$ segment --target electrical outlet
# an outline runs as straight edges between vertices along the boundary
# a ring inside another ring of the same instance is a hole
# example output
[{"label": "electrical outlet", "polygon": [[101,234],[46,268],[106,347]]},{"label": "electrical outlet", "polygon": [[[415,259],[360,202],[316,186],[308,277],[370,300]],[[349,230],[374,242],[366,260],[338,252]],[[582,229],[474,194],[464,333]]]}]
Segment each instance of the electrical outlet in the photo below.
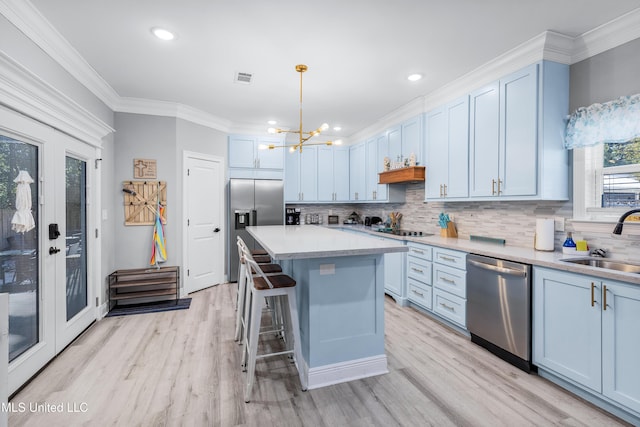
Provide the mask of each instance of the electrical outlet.
[{"label": "electrical outlet", "polygon": [[563,217],[555,217],[554,220],[554,225],[555,231],[561,231],[561,232],[565,231],[565,218]]}]

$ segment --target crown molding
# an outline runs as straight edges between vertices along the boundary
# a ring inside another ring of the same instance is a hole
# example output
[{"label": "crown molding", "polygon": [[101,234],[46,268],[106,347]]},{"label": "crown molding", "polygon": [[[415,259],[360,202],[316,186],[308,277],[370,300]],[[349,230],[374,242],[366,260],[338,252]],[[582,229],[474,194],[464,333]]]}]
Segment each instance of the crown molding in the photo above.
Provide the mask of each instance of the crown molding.
[{"label": "crown molding", "polygon": [[[352,141],[377,133],[405,119],[436,107],[461,96],[473,89],[542,59],[568,64],[572,64],[640,37],[640,7],[575,38],[550,31],[546,31],[454,81],[389,113],[374,124],[344,139]],[[120,97],[114,89],[105,81],[28,0],[0,0],[0,13],[104,103],[115,112],[171,116],[223,131],[244,127],[244,125],[234,125],[228,120],[211,115],[195,108],[176,103]]]},{"label": "crown molding", "polygon": [[30,1],[20,0],[0,0],[0,11],[7,19],[83,85],[110,108],[113,110],[113,106],[117,103],[119,96],[115,91],[88,63],[36,8]]},{"label": "crown molding", "polygon": [[165,116],[178,118],[228,133],[231,129],[231,122],[206,113],[202,111],[192,107],[172,102],[159,101],[137,98],[125,97],[121,97],[118,102],[114,107],[115,112],[150,115],[157,116]]},{"label": "crown molding", "polygon": [[12,109],[88,143],[95,146],[101,146],[103,137],[115,131],[115,130],[73,100],[44,81],[25,67],[0,50],[0,103]]},{"label": "crown molding", "polygon": [[571,63],[576,63],[605,51],[616,47],[633,40],[640,38],[640,7],[628,13],[583,34],[574,39],[574,46]]}]

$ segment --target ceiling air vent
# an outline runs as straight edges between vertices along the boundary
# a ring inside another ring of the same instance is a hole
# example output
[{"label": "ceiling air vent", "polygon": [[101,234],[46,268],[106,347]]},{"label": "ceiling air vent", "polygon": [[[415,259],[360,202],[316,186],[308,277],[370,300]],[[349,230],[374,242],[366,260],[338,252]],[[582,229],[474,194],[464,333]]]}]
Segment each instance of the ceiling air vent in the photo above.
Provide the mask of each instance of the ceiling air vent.
[{"label": "ceiling air vent", "polygon": [[240,72],[236,72],[234,81],[237,83],[246,84],[250,84],[252,79],[252,74],[250,73]]}]

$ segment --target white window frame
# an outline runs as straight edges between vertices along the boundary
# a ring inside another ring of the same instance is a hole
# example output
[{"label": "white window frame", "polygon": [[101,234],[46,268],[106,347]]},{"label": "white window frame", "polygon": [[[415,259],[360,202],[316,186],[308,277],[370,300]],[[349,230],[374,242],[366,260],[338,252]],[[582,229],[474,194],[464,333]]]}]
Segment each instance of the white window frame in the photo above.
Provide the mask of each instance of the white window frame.
[{"label": "white window frame", "polygon": [[[573,216],[572,223],[576,231],[586,231],[611,233],[620,216],[630,209],[624,207],[616,208],[601,208],[599,199],[603,176],[602,158],[603,154],[603,144],[592,147],[577,148],[572,150],[573,158]],[[625,223],[624,234],[640,235],[640,224]],[[618,172],[623,168],[628,171],[633,168],[625,167],[616,168]]]}]

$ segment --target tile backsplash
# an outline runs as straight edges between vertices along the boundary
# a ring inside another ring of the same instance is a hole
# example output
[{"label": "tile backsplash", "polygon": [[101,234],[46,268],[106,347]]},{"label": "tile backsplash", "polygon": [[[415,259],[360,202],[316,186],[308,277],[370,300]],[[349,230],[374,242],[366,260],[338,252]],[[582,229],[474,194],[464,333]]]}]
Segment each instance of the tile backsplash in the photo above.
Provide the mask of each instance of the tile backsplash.
[{"label": "tile backsplash", "polygon": [[[441,212],[447,212],[454,220],[458,233],[458,238],[467,239],[472,235],[505,239],[507,246],[533,247],[533,244],[537,218],[545,218],[562,217],[568,219],[572,218],[572,205],[571,201],[561,202],[552,201],[536,202],[521,201],[513,202],[498,201],[478,202],[424,202],[424,183],[406,184],[406,199],[404,203],[333,204],[288,204],[287,207],[300,207],[303,215],[307,213],[321,214],[326,225],[328,215],[338,215],[340,224],[355,210],[363,220],[365,216],[378,216],[385,219],[391,211],[401,211],[403,215],[401,228],[409,230],[433,233],[439,233],[438,217]],[[638,249],[640,249],[640,236],[626,235],[612,237],[611,233],[574,233],[574,237],[587,240],[591,248],[605,248],[614,258],[638,261]],[[569,220],[565,224],[565,231],[555,231],[555,249],[559,251],[568,231],[574,231]]]}]

